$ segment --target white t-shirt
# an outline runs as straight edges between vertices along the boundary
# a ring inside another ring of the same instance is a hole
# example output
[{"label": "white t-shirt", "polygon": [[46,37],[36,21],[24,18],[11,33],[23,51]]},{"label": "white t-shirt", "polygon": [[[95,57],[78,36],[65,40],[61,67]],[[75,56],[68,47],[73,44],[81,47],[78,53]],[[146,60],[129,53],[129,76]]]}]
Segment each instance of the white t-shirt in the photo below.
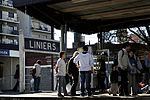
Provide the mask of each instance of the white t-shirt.
[{"label": "white t-shirt", "polygon": [[59,58],[56,65],[58,67],[58,71],[57,75],[60,76],[66,76],[66,65],[64,60],[60,58]]},{"label": "white t-shirt", "polygon": [[88,53],[80,53],[76,58],[75,56],[74,63],[77,63],[79,60],[80,67],[80,71],[91,71],[91,67],[93,67],[94,63],[92,55],[91,55]]}]

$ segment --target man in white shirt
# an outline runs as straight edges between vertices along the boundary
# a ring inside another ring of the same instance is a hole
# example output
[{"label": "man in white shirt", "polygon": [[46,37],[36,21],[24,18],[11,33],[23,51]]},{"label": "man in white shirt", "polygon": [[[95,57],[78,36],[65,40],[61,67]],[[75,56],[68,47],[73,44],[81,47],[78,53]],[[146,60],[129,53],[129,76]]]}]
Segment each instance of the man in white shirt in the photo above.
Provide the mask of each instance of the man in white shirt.
[{"label": "man in white shirt", "polygon": [[129,67],[133,73],[134,71],[134,70],[131,65],[129,61],[128,55],[128,51],[129,51],[131,47],[129,42],[127,42],[123,44],[123,46],[122,51],[121,49],[118,53],[118,67],[122,68],[121,69],[121,87],[120,96],[125,96],[123,95],[129,96],[128,87],[128,78],[127,75],[128,77],[128,72],[127,68]]},{"label": "man in white shirt", "polygon": [[91,56],[88,52],[88,47],[86,46],[83,47],[83,52],[81,52],[76,58],[75,56],[74,63],[78,64],[78,60],[79,62],[80,73],[81,85],[81,96],[84,96],[85,94],[85,88],[84,85],[86,80],[86,88],[88,92],[88,96],[91,96],[91,72],[93,72],[93,59],[92,54]]},{"label": "man in white shirt", "polygon": [[65,79],[66,73],[66,65],[64,60],[66,56],[65,52],[60,52],[60,57],[57,61],[56,67],[56,71],[58,78],[59,87],[58,88],[58,95],[59,97],[63,97],[63,95],[61,93],[61,89],[63,86],[63,91],[65,96],[67,96],[68,95],[66,89],[66,77]]}]

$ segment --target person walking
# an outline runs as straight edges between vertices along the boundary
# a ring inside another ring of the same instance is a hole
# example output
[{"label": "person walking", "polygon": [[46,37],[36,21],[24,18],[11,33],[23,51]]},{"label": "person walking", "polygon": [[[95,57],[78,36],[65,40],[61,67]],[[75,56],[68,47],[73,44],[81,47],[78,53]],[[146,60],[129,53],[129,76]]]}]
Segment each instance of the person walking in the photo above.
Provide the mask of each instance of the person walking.
[{"label": "person walking", "polygon": [[[66,65],[64,60],[66,56],[65,52],[61,51],[63,52],[60,52],[60,57],[57,61],[56,67],[56,71],[58,78],[59,87],[58,88],[58,96],[61,97],[68,96],[66,89]],[[61,90],[63,90],[60,88],[64,87],[63,88],[64,95],[61,94]]]},{"label": "person walking", "polygon": [[118,79],[119,73],[116,69],[116,65],[112,65],[112,71],[110,76],[111,86],[111,93],[113,93],[113,96],[117,96],[118,88]]},{"label": "person walking", "polygon": [[129,74],[128,72],[128,78],[129,82],[128,89],[129,93],[131,93],[131,86],[132,88],[132,92],[133,94],[131,95],[137,95],[137,87],[138,89],[136,81],[137,67],[137,62],[134,57],[134,54],[132,50],[130,50],[129,53],[129,60],[131,65],[134,70],[134,72],[131,71],[129,67],[128,66],[128,70]]},{"label": "person walking", "polygon": [[75,62],[78,66],[78,61],[80,64],[78,67],[80,68],[80,72],[81,86],[81,96],[85,96],[85,86],[84,88],[85,84],[85,80],[86,82],[86,89],[88,92],[88,96],[89,96],[93,95],[91,93],[91,72],[93,72],[93,59],[92,54],[91,56],[88,52],[88,47],[86,46],[83,47],[83,52],[81,52],[78,56],[74,58],[74,64]]},{"label": "person walking", "polygon": [[76,88],[78,83],[79,71],[79,70],[74,62],[73,62],[75,57],[80,53],[77,51],[75,51],[72,58],[70,60],[68,64],[68,73],[70,77],[73,77],[73,82],[71,90],[71,94],[72,96],[76,96]]},{"label": "person walking", "polygon": [[122,68],[121,69],[121,85],[120,96],[125,96],[123,95],[129,96],[128,87],[128,76],[127,78],[128,74],[127,68],[129,67],[133,73],[135,71],[133,70],[131,65],[129,61],[128,54],[127,50],[128,51],[129,51],[131,47],[129,42],[127,42],[123,44],[123,49],[119,51],[118,56],[118,67]]},{"label": "person walking", "polygon": [[34,65],[33,71],[34,70],[35,70],[34,73],[36,74],[33,75],[34,81],[34,90],[35,92],[39,92],[40,81],[41,73],[41,60],[37,60],[35,64]]},{"label": "person walking", "polygon": [[19,87],[20,77],[19,79],[20,74],[19,71],[20,73],[19,68],[19,64],[17,64],[16,67],[16,71],[14,77],[14,79],[18,80],[17,81],[13,89],[13,91],[17,91]]}]

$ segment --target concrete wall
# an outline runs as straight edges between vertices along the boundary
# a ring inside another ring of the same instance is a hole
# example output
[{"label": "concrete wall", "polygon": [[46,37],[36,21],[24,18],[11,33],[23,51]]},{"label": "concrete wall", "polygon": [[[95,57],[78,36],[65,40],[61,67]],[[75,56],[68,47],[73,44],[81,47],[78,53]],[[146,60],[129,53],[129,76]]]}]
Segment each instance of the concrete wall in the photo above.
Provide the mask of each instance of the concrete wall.
[{"label": "concrete wall", "polygon": [[19,25],[19,29],[22,29],[25,36],[31,36],[32,35],[30,29],[31,31],[31,24],[29,15],[27,15],[22,12],[18,10],[17,9],[18,19],[20,21]]}]

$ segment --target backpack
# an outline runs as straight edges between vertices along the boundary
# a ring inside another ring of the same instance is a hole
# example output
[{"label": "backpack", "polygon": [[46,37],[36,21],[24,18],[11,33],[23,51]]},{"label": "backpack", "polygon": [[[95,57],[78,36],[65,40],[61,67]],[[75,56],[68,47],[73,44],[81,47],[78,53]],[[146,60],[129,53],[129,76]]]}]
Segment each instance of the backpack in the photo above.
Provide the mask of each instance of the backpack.
[{"label": "backpack", "polygon": [[[118,52],[117,55],[114,56],[114,64],[117,65],[118,65]],[[122,51],[122,58],[124,55],[124,50],[120,50]]]},{"label": "backpack", "polygon": [[34,78],[36,73],[36,68],[32,68],[30,72],[30,73]]}]

